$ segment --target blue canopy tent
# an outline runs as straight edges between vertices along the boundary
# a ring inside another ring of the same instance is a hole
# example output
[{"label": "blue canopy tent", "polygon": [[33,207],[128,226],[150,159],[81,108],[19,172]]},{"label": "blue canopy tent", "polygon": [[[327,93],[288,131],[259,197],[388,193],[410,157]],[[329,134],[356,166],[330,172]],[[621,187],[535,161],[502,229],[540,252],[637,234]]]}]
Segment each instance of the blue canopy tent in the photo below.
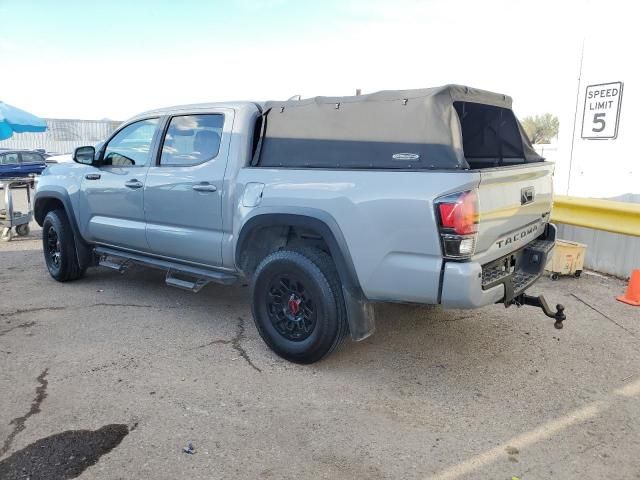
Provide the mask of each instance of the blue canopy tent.
[{"label": "blue canopy tent", "polygon": [[27,112],[18,108],[12,106],[0,101],[0,140],[4,140],[10,138],[14,133],[35,132],[44,132],[47,128],[46,121]]},{"label": "blue canopy tent", "polygon": [[[4,209],[0,215],[0,240],[7,241],[12,239],[12,228],[15,228],[17,234],[23,236],[29,234],[29,224],[33,216],[31,202],[31,194],[29,186],[29,179],[7,178],[0,178],[4,191]],[[43,132],[48,128],[44,120],[29,113],[0,101],[0,140],[9,139],[14,133],[35,132]],[[28,207],[27,213],[13,211],[12,191],[14,187],[19,187],[27,185],[26,191]]]}]

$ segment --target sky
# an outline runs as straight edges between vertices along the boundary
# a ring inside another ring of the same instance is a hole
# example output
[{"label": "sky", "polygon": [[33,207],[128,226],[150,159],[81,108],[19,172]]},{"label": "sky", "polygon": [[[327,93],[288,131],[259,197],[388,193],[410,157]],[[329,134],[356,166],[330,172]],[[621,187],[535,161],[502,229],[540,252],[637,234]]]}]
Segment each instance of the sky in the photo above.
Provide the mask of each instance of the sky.
[{"label": "sky", "polygon": [[122,120],[147,109],[177,104],[233,100],[278,100],[299,94],[304,97],[352,95],[358,87],[365,93],[379,90],[430,87],[453,82],[508,94],[514,98],[514,109],[520,117],[565,109],[574,103],[586,12],[600,4],[589,0],[494,0],[472,1],[434,0],[326,0],[322,1],[288,0],[188,0],[162,1],[0,0],[0,100],[47,118],[113,119]]}]

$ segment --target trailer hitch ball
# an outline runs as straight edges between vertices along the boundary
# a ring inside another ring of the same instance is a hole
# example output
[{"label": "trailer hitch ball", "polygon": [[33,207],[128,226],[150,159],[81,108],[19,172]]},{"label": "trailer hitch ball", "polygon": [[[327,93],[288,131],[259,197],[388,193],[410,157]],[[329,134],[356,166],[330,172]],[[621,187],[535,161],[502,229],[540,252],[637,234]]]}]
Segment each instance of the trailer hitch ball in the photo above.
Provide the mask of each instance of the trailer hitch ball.
[{"label": "trailer hitch ball", "polygon": [[523,293],[516,297],[513,302],[518,306],[526,305],[533,306],[540,308],[546,316],[555,320],[554,325],[555,329],[563,329],[563,321],[566,320],[566,316],[564,312],[565,308],[562,304],[557,304],[555,311],[551,310],[546,301],[543,295],[533,296]]},{"label": "trailer hitch ball", "polygon": [[557,304],[556,307],[555,319],[556,319],[554,326],[556,329],[562,329],[563,327],[563,322],[566,318],[564,311],[565,307],[561,304]]}]

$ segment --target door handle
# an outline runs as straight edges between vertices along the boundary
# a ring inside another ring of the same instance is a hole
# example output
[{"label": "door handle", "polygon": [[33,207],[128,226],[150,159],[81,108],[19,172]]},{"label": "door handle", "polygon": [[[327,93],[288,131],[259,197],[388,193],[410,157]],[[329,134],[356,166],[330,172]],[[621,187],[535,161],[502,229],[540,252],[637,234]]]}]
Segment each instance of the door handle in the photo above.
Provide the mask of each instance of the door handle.
[{"label": "door handle", "polygon": [[88,180],[97,180],[101,178],[101,176],[100,174],[92,173],[90,174],[86,174],[85,177]]},{"label": "door handle", "polygon": [[142,188],[144,184],[136,179],[133,179],[128,181],[125,184],[126,187],[134,189]]},{"label": "door handle", "polygon": [[192,189],[199,192],[213,192],[217,191],[217,187],[214,185],[207,183],[203,183],[199,184],[192,185]]}]

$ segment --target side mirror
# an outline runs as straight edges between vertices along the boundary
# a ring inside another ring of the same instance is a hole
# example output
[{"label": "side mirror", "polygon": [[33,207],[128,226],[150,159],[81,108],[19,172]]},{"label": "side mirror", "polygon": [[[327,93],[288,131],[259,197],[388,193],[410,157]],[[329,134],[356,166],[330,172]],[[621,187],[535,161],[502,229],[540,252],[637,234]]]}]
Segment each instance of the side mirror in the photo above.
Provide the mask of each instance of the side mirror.
[{"label": "side mirror", "polygon": [[75,149],[73,156],[73,160],[78,163],[87,165],[91,165],[94,163],[95,153],[95,148],[92,146],[82,146]]}]

